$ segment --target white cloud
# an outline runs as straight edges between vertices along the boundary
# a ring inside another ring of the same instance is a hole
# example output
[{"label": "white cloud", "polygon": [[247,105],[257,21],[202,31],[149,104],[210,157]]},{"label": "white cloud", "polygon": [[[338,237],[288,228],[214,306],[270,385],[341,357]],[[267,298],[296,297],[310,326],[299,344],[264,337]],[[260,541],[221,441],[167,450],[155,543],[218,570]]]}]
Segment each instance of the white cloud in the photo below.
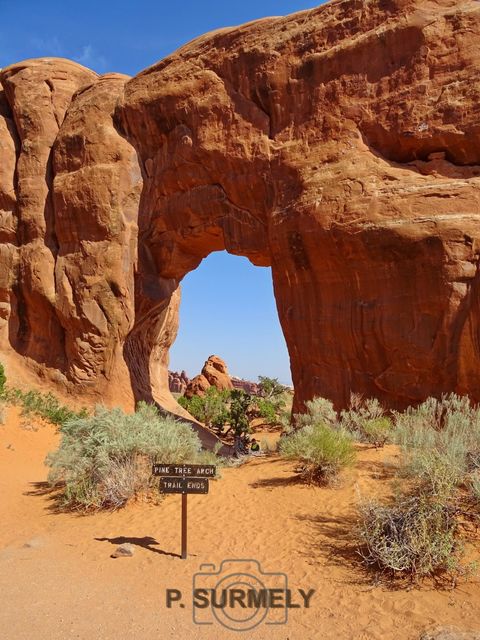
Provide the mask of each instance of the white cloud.
[{"label": "white cloud", "polygon": [[56,36],[49,38],[43,38],[35,37],[31,38],[31,45],[34,49],[39,51],[43,56],[65,56],[66,54],[64,48]]},{"label": "white cloud", "polygon": [[33,50],[38,52],[39,56],[44,56],[63,57],[71,59],[85,66],[93,69],[98,72],[102,73],[106,71],[108,66],[107,60],[103,55],[99,54],[91,44],[84,45],[79,51],[73,52],[60,41],[57,36],[47,38],[35,37],[30,39],[30,44]]},{"label": "white cloud", "polygon": [[97,53],[94,48],[91,44],[86,44],[81,51],[79,55],[73,56],[73,59],[83,65],[94,69],[99,72],[104,72],[107,67],[107,61],[105,57]]}]

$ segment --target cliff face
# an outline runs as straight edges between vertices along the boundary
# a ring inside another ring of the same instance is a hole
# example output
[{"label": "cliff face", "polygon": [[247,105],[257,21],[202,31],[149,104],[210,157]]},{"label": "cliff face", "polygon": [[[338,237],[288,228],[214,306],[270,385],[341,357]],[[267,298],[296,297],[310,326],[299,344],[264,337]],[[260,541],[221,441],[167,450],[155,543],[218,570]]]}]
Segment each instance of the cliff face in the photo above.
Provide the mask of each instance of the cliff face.
[{"label": "cliff face", "polygon": [[480,346],[479,322],[480,114],[480,4],[474,0],[344,0],[284,18],[267,19],[202,36],[131,80],[114,74],[101,77],[69,61],[41,59],[18,64],[0,71],[0,264],[0,333],[4,347],[71,387],[109,398],[153,398],[170,407],[167,375],[168,349],[175,337],[180,280],[212,251],[222,249],[248,257],[254,264],[271,266],[279,315],[289,350],[295,391],[295,411],[313,395],[323,395],[344,406],[351,391],[377,397],[397,408],[452,389],[479,400]]}]

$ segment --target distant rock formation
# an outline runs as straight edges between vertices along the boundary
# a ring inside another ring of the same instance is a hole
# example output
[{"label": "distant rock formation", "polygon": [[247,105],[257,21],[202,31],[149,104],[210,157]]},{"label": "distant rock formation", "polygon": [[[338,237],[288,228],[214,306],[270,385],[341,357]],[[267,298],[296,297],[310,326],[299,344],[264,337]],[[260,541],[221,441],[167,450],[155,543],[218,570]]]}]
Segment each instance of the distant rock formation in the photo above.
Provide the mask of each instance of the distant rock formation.
[{"label": "distant rock formation", "polygon": [[242,390],[251,395],[259,395],[260,388],[258,384],[250,381],[233,376],[231,379],[232,384],[234,388]]},{"label": "distant rock formation", "polygon": [[185,371],[183,369],[181,373],[169,371],[169,388],[170,392],[184,394],[185,391],[189,383],[189,379]]},{"label": "distant rock formation", "polygon": [[211,355],[205,363],[202,369],[201,374],[195,377],[189,382],[184,394],[188,399],[194,395],[203,395],[209,387],[213,386],[220,390],[226,390],[233,389],[233,385],[225,362],[219,356]]},{"label": "distant rock formation", "polygon": [[[203,395],[210,386],[215,386],[218,388],[229,388],[240,389],[251,395],[259,395],[260,388],[258,384],[235,376],[229,376],[225,362],[217,356],[211,356],[205,363],[202,373],[196,376],[190,380],[184,370],[181,373],[169,371],[169,388],[172,393],[178,393],[185,394],[188,388],[187,398],[193,395]],[[225,386],[225,376],[230,377],[231,387]]]}]

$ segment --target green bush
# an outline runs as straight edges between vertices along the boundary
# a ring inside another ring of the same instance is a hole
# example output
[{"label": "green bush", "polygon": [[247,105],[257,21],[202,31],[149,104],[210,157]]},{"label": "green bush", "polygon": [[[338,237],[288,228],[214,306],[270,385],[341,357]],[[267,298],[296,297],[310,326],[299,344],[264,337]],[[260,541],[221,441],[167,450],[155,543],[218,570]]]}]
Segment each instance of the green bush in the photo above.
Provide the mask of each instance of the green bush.
[{"label": "green bush", "polygon": [[331,480],[344,468],[352,464],[355,459],[355,451],[351,437],[345,431],[336,429],[322,423],[316,423],[304,427],[283,437],[280,441],[279,448],[281,454],[287,458],[298,460],[300,464],[298,471],[303,479],[311,483],[321,483]]},{"label": "green bush", "polygon": [[403,473],[430,485],[434,493],[439,490],[439,486],[444,486],[443,491],[451,490],[464,483],[467,474],[480,467],[480,410],[472,407],[468,399],[451,394],[438,400],[430,398],[416,408],[409,408],[403,413],[396,413],[394,417],[395,423],[395,441],[401,446],[403,455],[402,466]]},{"label": "green bush", "polygon": [[377,447],[383,447],[389,440],[392,433],[392,421],[387,417],[381,417],[369,420],[365,420],[362,424],[362,441],[370,443]]},{"label": "green bush", "polygon": [[[282,425],[284,421],[286,409],[287,405],[291,399],[288,389],[279,382],[277,378],[271,378],[264,376],[259,376],[259,393],[254,403],[258,412],[259,416],[263,418],[265,422],[271,425]],[[288,416],[288,421],[290,420],[290,416]]]},{"label": "green bush", "polygon": [[275,404],[271,401],[263,398],[259,398],[256,402],[257,407],[260,415],[267,423],[272,424],[277,421],[277,412]]},{"label": "green bush", "polygon": [[235,435],[240,436],[250,432],[248,413],[252,400],[251,395],[246,393],[242,390],[237,389],[233,389],[230,395],[231,401],[229,411],[229,424]]},{"label": "green bush", "polygon": [[200,440],[189,424],[161,417],[155,407],[140,402],[135,414],[126,414],[119,409],[109,410],[103,407],[97,407],[93,416],[72,418],[64,423],[60,430],[62,437],[58,450],[48,455],[46,462],[50,469],[49,480],[51,485],[63,485],[63,506],[71,508],[117,508],[123,506],[130,498],[152,486],[154,480],[151,476],[151,465],[155,462],[169,463],[174,462],[181,463],[210,462],[217,459],[214,454],[202,451]]},{"label": "green bush", "polygon": [[30,415],[35,414],[57,425],[61,425],[72,418],[88,416],[85,408],[78,412],[71,410],[66,406],[61,404],[55,396],[51,393],[45,394],[32,390],[25,392],[15,388],[12,389],[6,388],[3,393],[3,397],[6,402],[22,406],[22,415]]},{"label": "green bush", "polygon": [[362,552],[366,562],[394,572],[406,573],[416,576],[434,575],[438,572],[460,570],[459,534],[465,519],[476,519],[475,511],[480,505],[480,410],[472,406],[468,398],[450,394],[438,399],[430,398],[417,407],[394,413],[393,439],[401,446],[402,456],[399,475],[409,477],[408,494],[398,494],[391,505],[368,504],[362,507],[361,537],[363,545]]},{"label": "green bush", "polygon": [[6,376],[3,364],[0,363],[0,396],[4,394],[6,385]]},{"label": "green bush", "polygon": [[179,404],[198,420],[206,425],[210,427],[214,427],[218,429],[226,423],[228,419],[228,404],[230,393],[228,390],[218,390],[215,386],[210,386],[203,396],[193,395],[190,399],[183,396],[178,399]]},{"label": "green bush", "polygon": [[453,571],[459,567],[459,552],[457,542],[457,522],[453,508],[448,501],[439,500],[430,495],[421,493],[418,495],[398,496],[391,505],[382,505],[375,503],[364,504],[361,508],[360,540],[362,545],[360,551],[366,563],[377,567],[382,570],[388,570],[395,574],[408,574],[414,577],[420,577],[437,574],[444,571]]},{"label": "green bush", "polygon": [[259,384],[259,388],[260,396],[264,398],[270,399],[276,397],[282,396],[286,392],[287,388],[278,381],[278,378],[270,378],[266,376],[258,376]]},{"label": "green bush", "polygon": [[228,408],[227,404],[231,393],[227,390],[220,390],[213,386],[206,391],[205,395],[202,399],[204,408],[204,423],[211,427],[215,425],[217,429],[222,422],[224,425],[228,417]]},{"label": "green bush", "polygon": [[301,428],[320,423],[328,425],[334,425],[337,421],[337,415],[334,409],[332,402],[324,398],[317,397],[312,400],[305,403],[307,411],[302,414],[296,414],[294,417],[295,424],[297,428]]},{"label": "green bush", "polygon": [[373,398],[364,400],[362,397],[356,394],[352,394],[350,401],[350,408],[346,411],[342,411],[340,415],[340,420],[342,427],[351,433],[355,439],[361,442],[372,444],[377,447],[384,446],[391,438],[393,424],[391,420],[383,414],[386,412],[377,399]]},{"label": "green bush", "polygon": [[180,405],[194,417],[199,421],[203,422],[204,414],[204,409],[202,397],[195,395],[190,398],[184,396],[180,396],[177,401]]}]

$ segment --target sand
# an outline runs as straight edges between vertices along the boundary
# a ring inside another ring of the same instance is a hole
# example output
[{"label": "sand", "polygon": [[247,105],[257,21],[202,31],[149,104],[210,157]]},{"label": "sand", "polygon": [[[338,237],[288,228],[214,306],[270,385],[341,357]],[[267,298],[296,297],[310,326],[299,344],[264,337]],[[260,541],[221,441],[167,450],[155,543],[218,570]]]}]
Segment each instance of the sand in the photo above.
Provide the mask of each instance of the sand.
[{"label": "sand", "polygon": [[[45,454],[56,446],[59,436],[51,425],[28,421],[34,429],[23,429],[17,408],[9,408],[6,423],[0,429],[0,638],[37,640],[79,638],[83,640],[152,638],[167,639],[211,639],[238,638],[298,640],[302,639],[403,640],[420,638],[423,631],[437,625],[454,627],[466,631],[480,631],[480,583],[477,577],[454,589],[435,589],[433,584],[393,589],[359,567],[353,535],[359,496],[387,495],[396,451],[392,446],[379,450],[364,447],[360,449],[358,464],[336,487],[314,488],[292,483],[293,465],[276,457],[258,458],[240,467],[223,470],[221,480],[212,483],[209,495],[189,496],[189,558],[180,560],[180,495],[168,496],[160,505],[138,502],[118,511],[85,516],[52,512],[52,498],[36,485],[46,480]],[[192,579],[202,563],[219,564],[226,559],[256,559],[266,573],[286,573],[292,593],[298,594],[298,588],[316,590],[309,609],[290,609],[286,625],[261,625],[243,634],[225,629],[218,622],[201,627],[192,622],[191,591]],[[166,608],[165,593],[166,588],[183,590],[186,606]],[[123,541],[133,544],[134,557],[113,559],[109,556]]]}]

